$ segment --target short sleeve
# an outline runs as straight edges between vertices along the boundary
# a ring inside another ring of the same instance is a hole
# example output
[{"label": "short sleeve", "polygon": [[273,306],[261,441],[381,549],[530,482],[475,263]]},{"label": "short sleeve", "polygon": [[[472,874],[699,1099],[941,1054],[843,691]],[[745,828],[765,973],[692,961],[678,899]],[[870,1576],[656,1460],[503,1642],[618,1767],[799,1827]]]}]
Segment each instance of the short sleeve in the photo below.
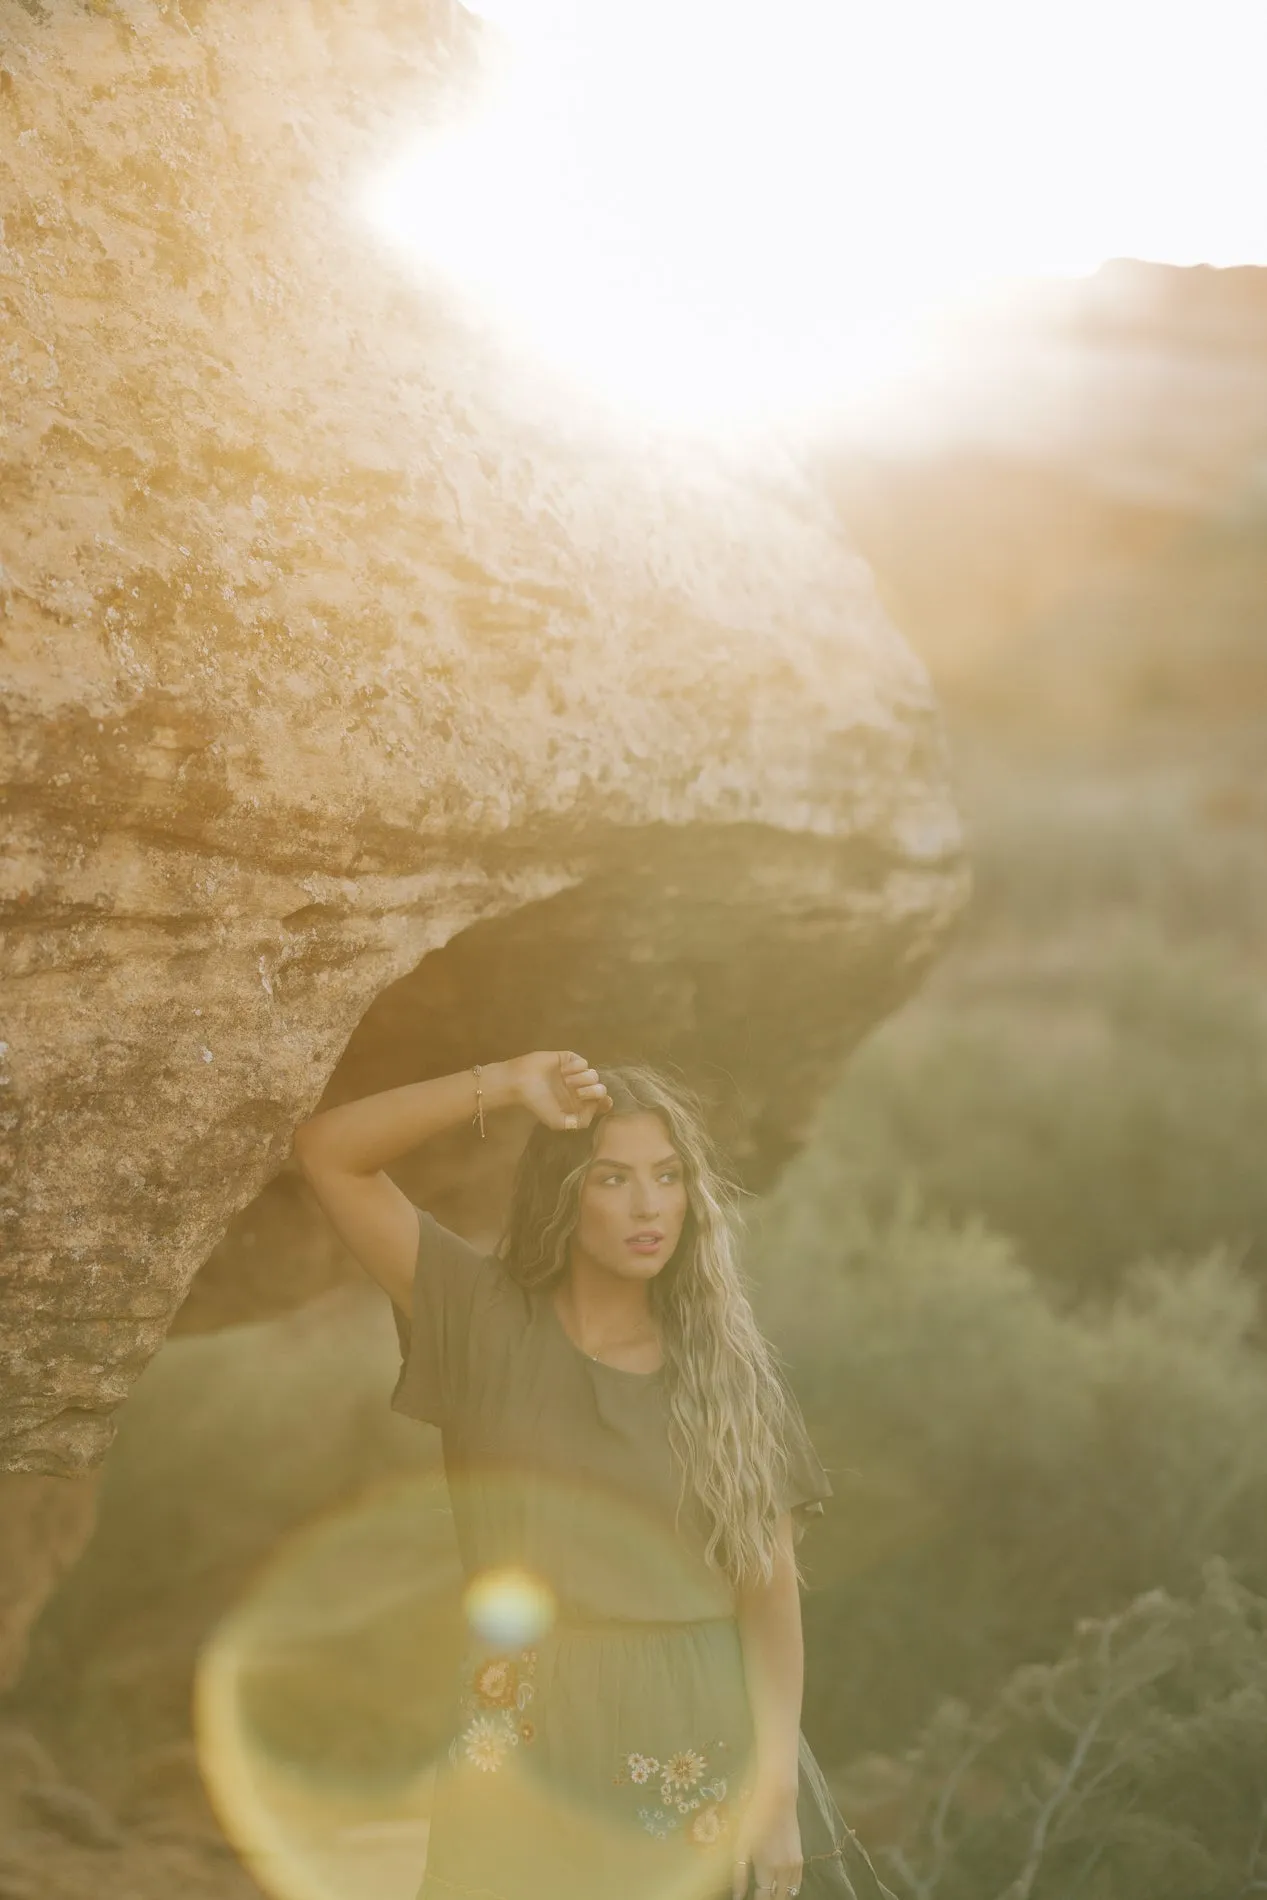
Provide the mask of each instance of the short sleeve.
[{"label": "short sleeve", "polygon": [[785,1437],[786,1469],[779,1496],[779,1509],[792,1511],[795,1535],[799,1537],[810,1520],[823,1515],[825,1501],[833,1495],[832,1486],[815,1452],[802,1416],[794,1401],[790,1401]]},{"label": "short sleeve", "polygon": [[394,1301],[392,1307],[402,1354],[401,1369],[390,1402],[391,1408],[410,1417],[443,1427],[462,1400],[470,1358],[469,1341],[478,1292],[489,1263],[473,1246],[445,1227],[426,1211],[417,1207],[419,1233],[410,1311],[407,1315]]}]

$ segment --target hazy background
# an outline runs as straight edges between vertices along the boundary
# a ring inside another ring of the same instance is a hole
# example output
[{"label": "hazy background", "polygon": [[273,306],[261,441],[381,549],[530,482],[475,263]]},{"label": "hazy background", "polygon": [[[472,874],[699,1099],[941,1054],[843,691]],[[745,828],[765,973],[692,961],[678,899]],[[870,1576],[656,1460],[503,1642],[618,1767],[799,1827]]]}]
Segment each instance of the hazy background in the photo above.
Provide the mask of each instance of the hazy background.
[{"label": "hazy background", "polygon": [[[525,281],[471,204],[449,201],[444,229],[410,226],[408,187],[365,182],[384,229],[547,364],[532,400],[575,371],[602,426],[726,432],[774,478],[811,485],[873,565],[886,603],[939,682],[976,868],[976,897],[953,946],[918,999],[869,1037],[823,1109],[812,1142],[751,1221],[753,1283],[837,1487],[837,1505],[808,1545],[806,1729],[900,1900],[1242,1900],[1267,1880],[1267,1377],[1263,1315],[1267,1213],[1267,267],[1255,252],[1261,116],[1248,94],[1258,24],[1247,11],[1216,5],[1185,21],[1126,6],[1044,18],[999,8],[887,10],[869,40],[838,51],[810,113],[779,62],[801,191],[723,197],[727,151],[753,150],[741,101],[761,34],[735,34],[711,86],[721,117],[705,126],[690,62],[717,50],[718,21],[687,19],[671,75],[691,109],[631,91],[642,168],[585,175],[641,209],[618,246],[549,187],[568,142],[541,143],[519,207],[550,205],[558,268]],[[206,1892],[250,1891],[216,1846],[193,1754],[190,1701],[196,1659],[218,1621],[242,1602],[336,1603],[285,1646],[248,1623],[239,1731],[213,1744],[275,1774],[300,1890],[411,1894],[455,1583],[430,1437],[385,1410],[397,1358],[387,1302],[370,1287],[340,1290],[288,1319],[168,1344],[125,1406],[93,1545],[45,1612],[9,1713],[39,1729],[67,1771],[137,1828],[202,1843]],[[508,12],[500,24],[539,63],[562,43],[610,66],[630,50],[629,33],[592,45],[558,9],[537,38]],[[678,338],[717,334],[716,311],[745,313],[706,380]],[[776,225],[788,270],[735,273]],[[631,233],[666,240],[651,302]],[[751,374],[776,333],[799,384]],[[670,225],[666,181],[688,172],[702,194]],[[915,29],[942,35],[912,76],[901,49]],[[464,185],[488,182],[470,133]]]}]

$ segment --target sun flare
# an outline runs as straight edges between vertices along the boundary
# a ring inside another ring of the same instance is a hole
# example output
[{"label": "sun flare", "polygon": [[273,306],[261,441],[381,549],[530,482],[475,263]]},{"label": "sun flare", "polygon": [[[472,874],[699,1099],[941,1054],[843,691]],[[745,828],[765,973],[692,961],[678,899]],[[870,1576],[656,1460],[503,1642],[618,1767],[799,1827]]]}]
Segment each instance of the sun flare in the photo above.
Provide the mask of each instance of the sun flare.
[{"label": "sun flare", "polygon": [[[1254,176],[1229,145],[1228,109],[1241,80],[1224,59],[1218,101],[1201,93],[1200,64],[1228,46],[1213,29],[1196,47],[1135,0],[1071,0],[1056,29],[992,0],[949,10],[918,0],[862,9],[837,0],[798,0],[780,15],[708,1],[583,9],[564,0],[490,0],[483,107],[459,126],[406,139],[396,159],[366,184],[359,208],[412,266],[462,301],[469,315],[596,400],[656,421],[738,425],[849,408],[899,384],[942,314],[1031,274],[1080,275],[1115,253],[1226,262],[1251,241],[1234,180]],[[1172,115],[1195,107],[1203,135],[1176,160]],[[1198,198],[1213,155],[1223,181]],[[1150,85],[1139,86],[1140,47],[1147,47]]]}]

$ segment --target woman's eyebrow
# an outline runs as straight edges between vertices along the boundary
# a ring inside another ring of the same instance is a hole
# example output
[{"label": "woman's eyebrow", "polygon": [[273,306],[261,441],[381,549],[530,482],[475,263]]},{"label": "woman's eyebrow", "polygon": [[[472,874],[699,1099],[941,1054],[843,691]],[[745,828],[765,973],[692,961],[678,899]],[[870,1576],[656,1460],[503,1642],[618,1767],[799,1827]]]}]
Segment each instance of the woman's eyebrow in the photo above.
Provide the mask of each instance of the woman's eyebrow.
[{"label": "woman's eyebrow", "polygon": [[[624,1169],[630,1168],[633,1164],[609,1157],[599,1156],[590,1163],[591,1167],[605,1166],[609,1168]],[[652,1164],[653,1169],[659,1169],[671,1164],[679,1164],[680,1158],[675,1152],[661,1158]]]}]

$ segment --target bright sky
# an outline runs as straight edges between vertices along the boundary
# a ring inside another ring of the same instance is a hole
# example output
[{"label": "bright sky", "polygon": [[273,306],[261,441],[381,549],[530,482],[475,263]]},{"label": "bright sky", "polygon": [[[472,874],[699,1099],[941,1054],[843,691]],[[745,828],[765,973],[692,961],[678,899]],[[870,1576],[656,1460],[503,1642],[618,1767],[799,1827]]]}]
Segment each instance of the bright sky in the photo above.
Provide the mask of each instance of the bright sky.
[{"label": "bright sky", "polygon": [[717,426],[765,422],[862,395],[909,364],[930,311],[1021,275],[1089,273],[1106,257],[1132,255],[1164,262],[1267,263],[1267,0],[868,0],[620,0],[491,0],[479,7],[505,45],[482,116],[440,139],[421,131],[368,187],[361,207],[412,268],[444,279],[485,320],[590,395],[645,417]]}]

